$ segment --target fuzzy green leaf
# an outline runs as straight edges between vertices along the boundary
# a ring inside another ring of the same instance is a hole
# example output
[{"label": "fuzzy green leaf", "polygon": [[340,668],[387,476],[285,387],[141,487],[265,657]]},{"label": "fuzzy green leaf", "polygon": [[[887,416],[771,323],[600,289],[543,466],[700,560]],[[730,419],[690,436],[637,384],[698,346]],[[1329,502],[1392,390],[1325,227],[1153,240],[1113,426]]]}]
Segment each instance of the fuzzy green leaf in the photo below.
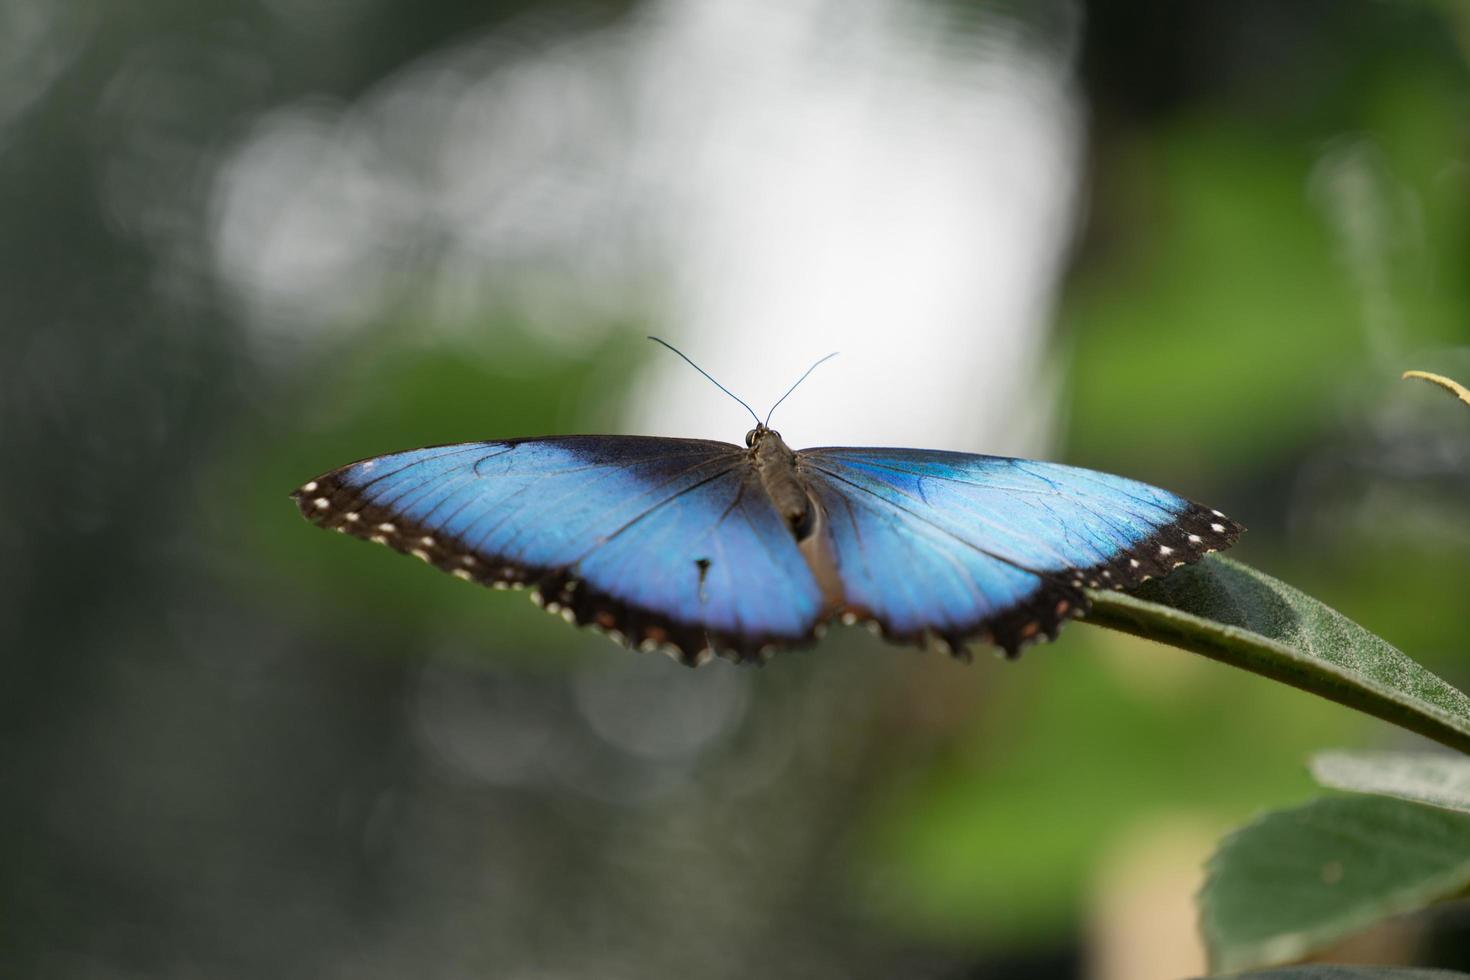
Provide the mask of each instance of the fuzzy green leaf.
[{"label": "fuzzy green leaf", "polygon": [[1094,591],[1087,621],[1186,649],[1299,688],[1359,710],[1470,754],[1470,698],[1389,644],[1313,598],[1257,570],[1215,555],[1193,565],[1180,568],[1161,580],[1149,582],[1131,594]]},{"label": "fuzzy green leaf", "polygon": [[1323,786],[1355,792],[1384,795],[1459,811],[1470,813],[1470,760],[1447,755],[1389,752],[1325,752],[1313,757],[1310,766],[1313,775]]},{"label": "fuzzy green leaf", "polygon": [[1293,961],[1387,917],[1409,912],[1462,892],[1470,883],[1470,815],[1378,796],[1335,796],[1319,799],[1298,808],[1269,813],[1224,839],[1207,866],[1207,881],[1199,896],[1201,927],[1213,968],[1228,972]]}]

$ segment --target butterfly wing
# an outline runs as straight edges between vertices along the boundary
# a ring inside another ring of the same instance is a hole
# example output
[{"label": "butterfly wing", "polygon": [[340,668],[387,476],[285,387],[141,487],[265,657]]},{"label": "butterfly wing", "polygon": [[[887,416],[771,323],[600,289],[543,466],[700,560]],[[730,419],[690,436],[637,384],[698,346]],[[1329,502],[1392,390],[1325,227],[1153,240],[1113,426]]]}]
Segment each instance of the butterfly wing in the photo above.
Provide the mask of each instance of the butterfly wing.
[{"label": "butterfly wing", "polygon": [[798,452],[798,467],[823,511],[827,541],[843,591],[846,618],[874,619],[890,637],[917,642],[934,635],[958,652],[967,638],[982,635],[1014,655],[1025,642],[1041,635],[1053,636],[1063,620],[1088,610],[1084,587],[1126,588],[1232,544],[1244,528],[1223,515],[1156,487],[1108,474],[1038,461],[924,450],[824,448]]},{"label": "butterfly wing", "polygon": [[497,587],[531,586],[540,604],[574,622],[596,626],[635,646],[672,646],[685,662],[698,663],[712,650],[748,659],[769,646],[798,644],[810,639],[821,608],[821,593],[786,526],[764,492],[745,452],[725,443],[645,437],[577,436],[450,445],[390,454],[344,466],[307,483],[294,495],[304,515],[314,523],[391,546],[462,578]]}]

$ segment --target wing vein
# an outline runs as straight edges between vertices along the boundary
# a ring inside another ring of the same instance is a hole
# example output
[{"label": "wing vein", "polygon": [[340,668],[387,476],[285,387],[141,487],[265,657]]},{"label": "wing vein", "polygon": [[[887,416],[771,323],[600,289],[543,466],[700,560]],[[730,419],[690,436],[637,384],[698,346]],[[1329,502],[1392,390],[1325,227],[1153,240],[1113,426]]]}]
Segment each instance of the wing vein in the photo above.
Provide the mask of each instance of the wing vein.
[{"label": "wing vein", "polygon": [[833,479],[859,490],[883,504],[895,510],[908,515],[967,547],[996,560],[1022,571],[1047,579],[1055,579],[1057,574],[1056,570],[1036,569],[1017,560],[991,551],[965,539],[950,529],[909,508],[901,506],[873,490],[843,476],[820,467],[814,467],[821,472]]}]

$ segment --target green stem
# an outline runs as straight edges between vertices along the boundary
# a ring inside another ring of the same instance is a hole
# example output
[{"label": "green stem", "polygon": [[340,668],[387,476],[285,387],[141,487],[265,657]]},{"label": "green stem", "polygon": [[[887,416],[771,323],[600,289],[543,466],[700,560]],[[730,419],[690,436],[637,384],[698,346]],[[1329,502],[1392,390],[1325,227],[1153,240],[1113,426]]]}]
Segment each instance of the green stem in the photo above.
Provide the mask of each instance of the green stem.
[{"label": "green stem", "polygon": [[1404,695],[1354,671],[1302,653],[1262,635],[1241,628],[1225,625],[1130,595],[1108,591],[1090,591],[1093,606],[1085,622],[1172,645],[1303,690],[1380,719],[1433,740],[1466,755],[1470,755],[1470,728],[1464,720],[1427,702],[1405,703]]}]

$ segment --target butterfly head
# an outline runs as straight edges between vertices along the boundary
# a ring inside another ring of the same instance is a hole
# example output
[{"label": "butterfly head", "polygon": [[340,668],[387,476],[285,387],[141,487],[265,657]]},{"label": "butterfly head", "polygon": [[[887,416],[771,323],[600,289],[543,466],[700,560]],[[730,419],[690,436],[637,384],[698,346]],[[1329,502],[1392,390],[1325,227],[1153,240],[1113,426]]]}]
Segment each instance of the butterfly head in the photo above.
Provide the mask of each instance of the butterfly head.
[{"label": "butterfly head", "polygon": [[789,452],[779,432],[767,426],[763,423],[759,423],[756,427],[747,432],[745,438],[746,447],[758,452],[763,445],[767,447],[767,451],[774,451],[777,446]]}]

